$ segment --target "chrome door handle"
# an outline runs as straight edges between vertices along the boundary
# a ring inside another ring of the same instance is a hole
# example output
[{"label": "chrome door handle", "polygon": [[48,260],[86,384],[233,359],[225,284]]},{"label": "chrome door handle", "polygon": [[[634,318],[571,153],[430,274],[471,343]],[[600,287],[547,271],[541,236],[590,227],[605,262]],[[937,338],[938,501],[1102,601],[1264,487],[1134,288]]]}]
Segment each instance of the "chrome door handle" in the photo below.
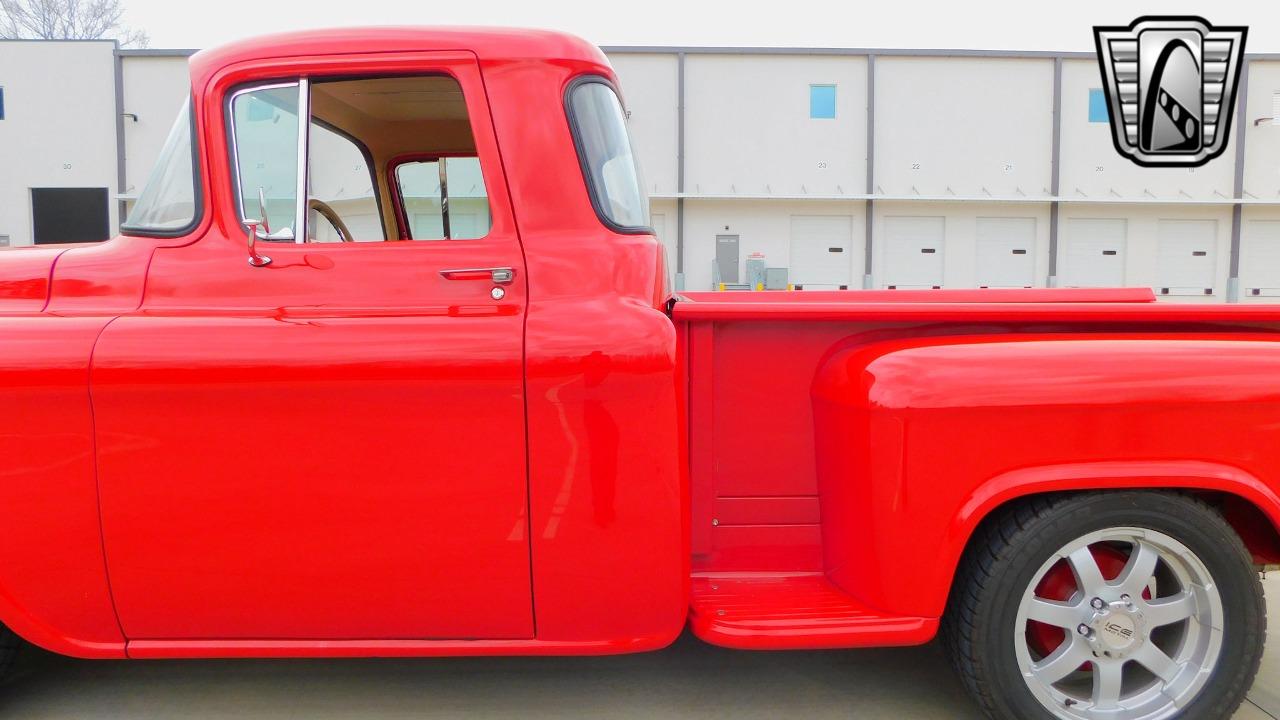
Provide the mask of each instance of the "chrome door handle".
[{"label": "chrome door handle", "polygon": [[440,274],[447,280],[488,280],[496,284],[504,285],[513,282],[515,275],[515,269],[508,267],[493,267],[489,268],[466,268],[441,270]]}]

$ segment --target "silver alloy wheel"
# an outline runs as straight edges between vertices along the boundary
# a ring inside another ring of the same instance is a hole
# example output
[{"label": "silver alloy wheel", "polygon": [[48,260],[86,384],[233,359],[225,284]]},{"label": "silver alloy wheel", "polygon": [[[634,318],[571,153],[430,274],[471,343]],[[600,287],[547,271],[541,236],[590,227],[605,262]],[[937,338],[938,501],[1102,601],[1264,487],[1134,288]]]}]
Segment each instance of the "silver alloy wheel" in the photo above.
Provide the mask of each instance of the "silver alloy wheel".
[{"label": "silver alloy wheel", "polygon": [[[1204,563],[1183,544],[1163,533],[1143,528],[1120,527],[1090,533],[1064,546],[1040,567],[1023,595],[1015,622],[1015,651],[1019,669],[1032,694],[1055,716],[1066,719],[1159,720],[1173,716],[1203,691],[1220,659],[1224,610],[1220,593]],[[1065,602],[1038,596],[1037,592],[1051,572],[1061,574],[1069,567],[1075,590]],[[1107,580],[1097,560],[1097,553],[1122,553],[1127,559],[1118,576]],[[1056,628],[1064,635],[1061,644],[1053,648],[1037,647],[1036,638],[1045,634],[1034,622]]]}]

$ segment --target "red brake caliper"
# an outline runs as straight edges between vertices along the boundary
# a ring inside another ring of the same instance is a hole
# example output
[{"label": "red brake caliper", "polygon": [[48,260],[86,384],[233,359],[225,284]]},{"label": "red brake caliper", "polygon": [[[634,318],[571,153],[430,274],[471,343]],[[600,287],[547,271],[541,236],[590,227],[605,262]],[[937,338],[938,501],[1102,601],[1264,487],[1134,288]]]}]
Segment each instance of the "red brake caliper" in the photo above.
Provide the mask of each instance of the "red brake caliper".
[{"label": "red brake caliper", "polygon": [[[1075,577],[1067,561],[1061,560],[1052,567],[1036,588],[1035,595],[1046,600],[1067,601],[1077,593]],[[1030,646],[1042,657],[1047,657],[1066,640],[1066,633],[1064,629],[1034,621],[1028,621],[1027,633]],[[1128,555],[1115,547],[1103,544],[1094,544],[1090,549],[1104,578],[1111,580],[1119,576],[1128,561]],[[1151,599],[1150,590],[1143,590],[1144,599]]]}]

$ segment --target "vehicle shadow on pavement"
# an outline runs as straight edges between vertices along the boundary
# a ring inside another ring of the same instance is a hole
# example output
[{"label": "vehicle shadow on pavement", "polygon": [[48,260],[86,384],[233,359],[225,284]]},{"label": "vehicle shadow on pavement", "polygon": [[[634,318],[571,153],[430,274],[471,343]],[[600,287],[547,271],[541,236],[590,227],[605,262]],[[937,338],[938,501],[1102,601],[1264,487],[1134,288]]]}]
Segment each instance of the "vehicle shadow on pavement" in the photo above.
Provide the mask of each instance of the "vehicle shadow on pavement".
[{"label": "vehicle shadow on pavement", "polygon": [[[154,718],[219,718],[291,720],[438,718],[466,717],[499,718],[772,718],[776,717],[883,719],[914,718],[977,719],[981,716],[952,673],[940,646],[815,652],[744,652],[711,647],[686,634],[671,647],[655,653],[599,658],[478,658],[309,660],[81,661],[25,647],[12,676],[0,688],[0,718],[31,720],[78,718],[148,720]],[[1250,696],[1235,720],[1264,720],[1280,716],[1280,573],[1271,573],[1264,582],[1271,624],[1266,658]]]},{"label": "vehicle shadow on pavement", "polygon": [[602,658],[482,658],[327,660],[80,661],[26,648],[11,679],[0,690],[0,716],[29,719],[80,717],[109,718],[359,718],[371,720],[432,717],[775,718],[783,715],[810,718],[979,718],[936,645],[914,648],[811,652],[743,652],[710,647],[685,634],[670,648],[656,653]]}]

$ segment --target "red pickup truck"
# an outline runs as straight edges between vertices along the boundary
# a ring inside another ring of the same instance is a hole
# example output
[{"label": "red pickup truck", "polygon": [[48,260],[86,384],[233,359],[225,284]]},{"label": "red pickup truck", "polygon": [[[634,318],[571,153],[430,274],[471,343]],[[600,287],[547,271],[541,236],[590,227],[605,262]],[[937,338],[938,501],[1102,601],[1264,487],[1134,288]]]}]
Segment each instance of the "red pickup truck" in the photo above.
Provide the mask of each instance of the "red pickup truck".
[{"label": "red pickup truck", "polygon": [[240,42],[192,57],[192,94],[119,238],[97,245],[17,249],[0,252],[0,404],[10,425],[0,437],[0,616],[5,661],[20,638],[59,653],[89,658],[606,654],[662,649],[687,627],[707,642],[743,649],[849,648],[927,643],[941,633],[972,696],[995,718],[1228,718],[1255,677],[1266,633],[1259,570],[1280,560],[1280,307],[1158,304],[1147,290],[973,290],[674,294],[637,171],[615,75],[597,48],[564,34],[509,30],[376,29],[306,32]]}]

